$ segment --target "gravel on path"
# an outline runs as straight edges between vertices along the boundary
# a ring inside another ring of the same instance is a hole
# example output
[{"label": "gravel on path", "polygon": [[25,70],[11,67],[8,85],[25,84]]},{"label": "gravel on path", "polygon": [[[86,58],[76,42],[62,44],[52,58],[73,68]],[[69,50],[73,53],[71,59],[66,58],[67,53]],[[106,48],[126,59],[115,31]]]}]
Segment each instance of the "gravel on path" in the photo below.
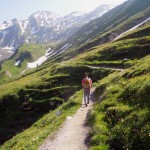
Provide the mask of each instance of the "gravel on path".
[{"label": "gravel on path", "polygon": [[[48,138],[45,141],[40,147],[39,149],[42,150],[88,150],[89,137],[90,127],[86,126],[86,121],[89,113],[93,106],[93,100],[92,100],[88,106],[86,108],[84,104],[78,109],[77,113],[73,116],[68,116],[62,127],[62,128],[59,129],[55,135],[54,139]],[[93,99],[93,95],[92,97],[91,95],[92,99]]]}]

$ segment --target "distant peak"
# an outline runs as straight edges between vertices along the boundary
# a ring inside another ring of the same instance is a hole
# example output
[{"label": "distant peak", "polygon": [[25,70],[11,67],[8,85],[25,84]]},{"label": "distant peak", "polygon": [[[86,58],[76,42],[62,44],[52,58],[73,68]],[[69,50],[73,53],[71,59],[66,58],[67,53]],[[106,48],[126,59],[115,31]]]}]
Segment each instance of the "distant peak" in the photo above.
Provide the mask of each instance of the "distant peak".
[{"label": "distant peak", "polygon": [[42,11],[40,10],[36,12],[31,15],[32,16],[37,15],[41,15],[45,14],[50,15],[61,16],[57,14],[50,11]]},{"label": "distant peak", "polygon": [[17,22],[19,20],[15,18],[11,20],[13,22]]},{"label": "distant peak", "polygon": [[65,17],[70,16],[81,16],[85,14],[84,12],[76,11],[70,13],[64,16],[67,16]]},{"label": "distant peak", "polygon": [[98,9],[103,8],[108,8],[109,9],[115,7],[115,5],[105,4],[100,5],[98,8],[97,6]]},{"label": "distant peak", "polygon": [[35,14],[40,14],[45,13],[54,14],[50,11],[44,11],[40,10],[32,14],[34,15]]},{"label": "distant peak", "polygon": [[71,14],[83,14],[83,12],[79,11],[75,11],[73,12],[69,13]]}]

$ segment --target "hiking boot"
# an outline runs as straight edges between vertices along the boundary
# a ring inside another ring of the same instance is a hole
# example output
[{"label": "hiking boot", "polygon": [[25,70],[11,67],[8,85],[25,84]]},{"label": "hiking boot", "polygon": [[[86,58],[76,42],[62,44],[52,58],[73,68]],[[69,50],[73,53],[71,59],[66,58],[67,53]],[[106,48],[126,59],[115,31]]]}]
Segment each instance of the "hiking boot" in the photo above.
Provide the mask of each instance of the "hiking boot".
[{"label": "hiking boot", "polygon": [[84,105],[87,107],[87,104]]}]

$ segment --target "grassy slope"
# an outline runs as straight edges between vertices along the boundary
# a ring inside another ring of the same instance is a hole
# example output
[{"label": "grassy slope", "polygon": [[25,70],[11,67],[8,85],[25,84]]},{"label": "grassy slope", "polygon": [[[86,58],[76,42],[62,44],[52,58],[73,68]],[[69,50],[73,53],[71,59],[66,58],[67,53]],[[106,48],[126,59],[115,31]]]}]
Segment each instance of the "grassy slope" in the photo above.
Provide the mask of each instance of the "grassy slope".
[{"label": "grassy slope", "polygon": [[[20,132],[22,133],[17,136],[20,140],[16,144],[20,146],[20,141],[22,146],[19,148],[22,149],[28,145],[28,142],[37,131],[36,126],[32,125],[32,124],[41,118],[43,118],[44,113],[48,113],[48,116],[51,116],[56,119],[55,124],[51,124],[50,129],[47,129],[48,125],[37,135],[40,140],[36,141],[36,143],[32,143],[33,147],[37,147],[40,142],[50,133],[54,132],[59,126],[65,118],[60,119],[60,122],[57,121],[58,119],[53,111],[55,109],[68,100],[67,104],[62,105],[62,107],[66,105],[70,105],[70,111],[68,110],[67,106],[65,107],[64,114],[68,114],[73,109],[78,109],[79,104],[74,103],[74,99],[70,100],[70,96],[74,94],[77,91],[81,89],[81,80],[85,71],[89,71],[93,79],[93,81],[97,81],[99,78],[99,74],[101,74],[101,78],[108,75],[110,71],[108,70],[102,70],[100,69],[96,71],[87,67],[83,66],[69,65],[70,66],[60,64],[44,69],[40,70],[40,67],[38,72],[28,75],[17,80],[0,86],[0,112],[1,110],[0,117],[0,123],[1,121],[0,129],[0,133],[2,138],[3,138],[1,142],[3,142]],[[18,146],[14,145],[14,138],[0,148],[7,149],[11,148],[18,149]],[[32,126],[28,131],[34,130],[28,138],[24,139],[26,132],[22,132],[31,126]],[[80,95],[77,101],[81,103],[82,96]],[[36,123],[39,127],[40,121]],[[22,144],[23,140],[28,140]],[[46,135],[42,136],[46,131]],[[50,104],[55,103],[52,105]]]},{"label": "grassy slope", "polygon": [[150,101],[149,103],[150,96],[149,92],[150,88],[150,76],[149,78],[150,68],[149,64],[150,62],[150,56],[148,56],[138,61],[136,65],[122,73],[118,74],[115,73],[102,80],[98,83],[96,91],[97,99],[99,99],[99,96],[102,95],[101,103],[97,102],[91,114],[89,122],[93,127],[92,134],[91,132],[92,138],[91,142],[92,150],[113,149],[119,149],[142,150],[140,149],[148,150],[150,146],[149,139],[150,123],[150,119],[149,115],[150,111]]},{"label": "grassy slope", "polygon": [[[150,79],[149,75],[150,71],[150,58],[149,54],[150,54],[149,36],[147,36],[147,30],[149,29],[149,25],[145,26],[129,33],[123,38],[117,41],[107,44],[101,46],[97,46],[87,53],[83,54],[76,58],[79,63],[97,66],[105,65],[118,66],[118,64],[128,67],[131,67],[124,72],[119,74],[118,73],[114,73],[103,79],[98,82],[95,94],[97,95],[97,101],[102,97],[102,102],[97,102],[92,112],[90,117],[89,124],[93,127],[91,135],[92,136],[91,143],[91,150],[124,149],[133,149],[142,150],[140,149],[148,150],[150,146],[149,141],[150,120],[149,115],[150,111],[150,101],[149,103],[150,96],[149,92],[150,88],[149,83],[150,83]],[[128,58],[131,60],[124,61],[123,58]],[[133,37],[135,39],[129,39]],[[79,60],[83,60],[80,63]]]},{"label": "grassy slope", "polygon": [[[146,8],[137,14],[133,13],[133,17],[132,15],[128,18],[125,19],[126,16],[127,18],[126,14],[122,13],[123,22],[120,22],[120,20],[116,23],[115,21],[115,25],[111,26],[113,21],[117,19],[114,17],[112,17],[113,19],[110,25],[111,27],[107,29],[107,33],[106,31],[101,32],[101,29],[97,27],[96,33],[98,33],[98,35],[93,38],[89,41],[88,42],[86,41],[76,42],[79,44],[80,42],[79,48],[72,48],[70,49],[60,56],[56,58],[57,62],[59,60],[67,60],[75,56],[77,56],[81,54],[86,51],[92,51],[95,49],[92,47],[99,45],[112,41],[113,39],[122,33],[130,29],[139,23],[141,23],[143,20],[148,18],[150,13],[150,8],[148,3],[146,7],[144,3],[144,5]],[[102,26],[106,24],[104,23],[103,22],[108,19],[106,19],[106,16],[103,17],[98,19],[101,21],[95,20]],[[149,32],[145,32],[144,30],[144,35],[141,35],[141,38],[142,37],[148,35]],[[110,11],[108,14],[105,15],[109,16],[110,15]],[[114,14],[113,9],[111,13]],[[88,29],[92,27],[85,27]],[[140,36],[134,36],[136,37],[140,37]],[[119,8],[119,10],[121,9],[123,8]],[[131,8],[128,10],[127,10],[128,12]],[[135,34],[133,33],[133,35],[137,35]],[[143,31],[142,29],[141,33]],[[82,31],[78,32],[81,33],[81,32]],[[90,37],[88,36],[87,36],[88,38]],[[104,26],[103,28],[105,29]],[[116,12],[115,14],[117,14]],[[124,16],[125,14],[125,18]],[[117,15],[116,17],[118,17]],[[148,31],[147,29],[146,31]]]},{"label": "grassy slope", "polygon": [[[80,46],[82,44],[86,43],[86,48],[87,47],[93,47],[93,45],[97,45],[102,44],[108,42],[113,39],[117,36],[122,33],[148,18],[150,13],[150,2],[147,0],[141,3],[141,0],[129,0],[129,1],[113,9],[99,18],[92,21],[86,25],[84,26],[77,32],[75,34],[70,40]],[[83,46],[84,48],[85,46],[85,45]],[[89,31],[90,28],[90,33]],[[89,42],[86,41],[88,40]],[[81,39],[82,37],[82,41]],[[89,40],[90,38],[90,42]]]},{"label": "grassy slope", "polygon": [[[77,57],[73,59],[74,63],[91,65],[98,66],[102,65],[111,66],[123,66],[127,67],[132,66],[132,68],[118,75],[118,73],[114,73],[107,77],[97,83],[97,87],[96,91],[97,99],[103,94],[103,102],[100,104],[99,102],[96,104],[89,121],[93,128],[91,135],[92,137],[91,145],[92,149],[140,149],[149,149],[149,128],[150,124],[149,111],[150,106],[149,99],[150,97],[149,92],[149,88],[150,77],[149,79],[150,67],[149,65],[150,61],[150,53],[149,36],[147,36],[147,30],[144,29],[149,29],[149,26],[145,26],[140,29],[138,29],[127,34],[128,38],[123,38],[123,40],[112,42],[112,43],[99,46],[93,48],[86,53],[84,53]],[[131,60],[122,60],[125,58],[129,58]],[[143,34],[136,34],[139,32]],[[134,35],[134,39],[129,39],[133,37]],[[70,62],[68,60],[68,65]]]},{"label": "grassy slope", "polygon": [[[103,55],[108,53],[107,57],[108,61],[111,57],[108,55],[111,54],[115,60],[119,58],[126,57],[129,53],[130,59],[131,59],[129,64],[133,67],[128,69],[124,72],[111,74],[107,77],[97,83],[96,93],[98,102],[95,105],[88,123],[93,127],[91,135],[92,136],[91,143],[91,150],[124,149],[133,149],[142,150],[140,149],[148,150],[150,146],[149,141],[150,120],[149,116],[150,110],[150,101],[149,103],[150,96],[149,92],[150,88],[150,76],[149,78],[150,70],[149,42],[149,36],[147,36],[147,29],[150,29],[148,25],[129,33],[122,38],[118,41],[112,43],[110,47],[106,44],[102,49],[100,47],[95,53],[89,52],[87,56],[84,54],[80,56],[82,60],[86,59],[86,64],[90,59],[90,64],[101,64],[100,60],[104,59]],[[113,56],[113,51],[117,57],[117,53],[122,55],[118,55],[118,58]],[[129,39],[133,37],[135,39]],[[100,104],[100,98],[102,102]],[[94,60],[94,62],[91,61]]]},{"label": "grassy slope", "polygon": [[[141,5],[141,1],[139,0],[131,0],[133,1],[129,1],[121,5],[107,13],[103,16],[91,22],[79,30],[79,35],[78,34],[78,32],[74,35],[77,36],[77,39],[81,39],[78,37],[84,30],[85,27],[85,30],[86,34],[89,30],[89,29],[93,28],[93,24],[96,24],[96,29],[94,29],[92,33],[96,38],[95,38],[88,42],[82,41],[81,40],[81,44],[79,40],[77,43],[78,43],[80,47],[76,50],[76,46],[72,48],[63,55],[59,56],[61,57],[56,59],[59,60],[66,60],[80,54],[84,51],[88,50],[95,45],[97,45],[105,43],[109,41],[110,41],[111,37],[112,37],[114,38],[116,36],[129,29],[136,25],[145,19],[146,19],[149,17],[150,11],[150,2],[147,0],[145,0]],[[90,34],[86,37],[89,39],[90,38]],[[136,5],[138,7],[133,7]],[[97,36],[94,34],[98,34]],[[114,34],[115,36],[113,37]],[[81,45],[82,43],[82,47]]]},{"label": "grassy slope", "polygon": [[[46,46],[42,45],[36,45],[28,44],[24,44],[24,45],[20,47],[17,54],[12,58],[6,61],[2,64],[2,69],[0,70],[0,74],[1,74],[3,78],[0,79],[0,83],[4,83],[3,82],[8,80],[10,78],[4,74],[6,73],[4,72],[8,72],[12,75],[12,79],[15,76],[21,75],[20,74],[25,68],[26,70],[27,64],[28,62],[32,62],[36,61],[39,57],[44,56],[46,51]],[[21,65],[17,66],[15,66],[16,60],[18,59],[22,61]]]},{"label": "grassy slope", "polygon": [[139,27],[135,30],[129,32],[125,34],[121,37],[117,40],[130,39],[137,38],[138,37],[139,38],[145,36],[149,36],[150,30],[150,25],[149,21],[143,25]]},{"label": "grassy slope", "polygon": [[[40,143],[51,133],[51,137],[53,135],[54,131],[56,131],[61,125],[66,118],[66,117],[71,115],[76,112],[76,111],[79,107],[81,103],[81,92],[82,91],[78,92],[68,100],[70,101],[64,104],[60,107],[54,111],[52,111],[43,116],[35,123],[28,129],[23,132],[24,133],[19,134],[11,139],[11,140],[7,142],[2,146],[1,145],[0,149],[4,150],[9,149],[19,150],[24,149],[24,150],[33,149],[37,149]],[[56,115],[58,111],[62,113],[58,116]]]},{"label": "grassy slope", "polygon": [[[148,64],[150,59],[149,55],[149,43],[150,37],[137,38],[136,35],[134,39],[127,39],[118,41],[95,47],[80,55],[68,61],[51,65],[51,62],[47,62],[42,66],[38,68],[38,72],[34,72],[23,77],[18,80],[0,86],[0,109],[1,113],[0,118],[2,123],[0,126],[1,131],[0,132],[6,139],[5,140],[10,138],[19,132],[22,132],[4,144],[0,149],[30,149],[37,149],[38,145],[45,139],[49,133],[53,133],[61,124],[67,115],[75,112],[81,103],[81,90],[79,93],[75,93],[81,89],[80,81],[84,72],[88,71],[94,82],[97,82],[97,87],[96,91],[97,99],[103,94],[103,99],[102,104],[98,102],[95,106],[90,118],[89,123],[93,126],[91,143],[92,149],[109,149],[109,147],[113,148],[128,149],[148,148],[149,132],[149,95],[149,75],[150,69]],[[83,66],[86,65],[110,65],[130,67],[127,71],[119,74],[105,69],[94,69]],[[58,117],[56,117],[54,109],[56,108],[64,113]],[[55,100],[56,104],[53,108],[49,104]],[[14,134],[10,129],[14,131],[14,127],[19,129]],[[62,104],[59,108],[58,105],[65,101],[69,102]],[[122,60],[126,57],[131,60],[126,61]],[[29,126],[25,127],[22,125],[26,122]],[[135,142],[141,143],[136,147]],[[74,94],[74,97],[69,97]],[[9,135],[8,138],[4,136]],[[28,130],[22,131],[27,128]]]}]

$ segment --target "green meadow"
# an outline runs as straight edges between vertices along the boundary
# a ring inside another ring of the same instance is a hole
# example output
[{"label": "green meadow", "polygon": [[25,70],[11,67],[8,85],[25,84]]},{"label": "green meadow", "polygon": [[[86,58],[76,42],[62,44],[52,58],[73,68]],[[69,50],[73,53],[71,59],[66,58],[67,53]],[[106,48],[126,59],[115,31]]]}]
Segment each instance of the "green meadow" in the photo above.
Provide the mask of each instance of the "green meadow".
[{"label": "green meadow", "polygon": [[[150,144],[150,58],[150,37],[149,33],[150,29],[150,24],[146,23],[138,28],[125,34],[120,38],[114,41],[101,43],[98,44],[96,41],[102,38],[107,38],[105,34],[98,35],[91,41],[80,45],[80,44],[73,47],[60,56],[55,57],[47,61],[33,70],[28,70],[25,74],[21,75],[20,72],[26,68],[26,63],[34,61],[45,54],[46,49],[50,47],[50,45],[24,45],[19,48],[17,53],[12,59],[5,61],[0,72],[0,135],[1,133],[0,140],[0,149],[5,150],[13,149],[14,150],[36,150],[43,141],[49,136],[53,138],[54,133],[60,128],[66,117],[75,114],[81,105],[82,101],[82,88],[81,81],[85,72],[88,72],[93,81],[95,89],[95,103],[88,119],[88,123],[91,127],[90,138],[90,150],[149,150]],[[114,29],[120,31],[121,28],[128,24],[129,25],[133,20],[140,19],[146,14],[146,17],[150,12],[143,7],[141,8],[143,12],[136,15],[137,11],[128,15],[134,16]],[[21,56],[25,56],[21,64],[22,65],[18,67],[14,65],[17,58],[21,58]],[[12,78],[8,78],[6,71],[12,75]],[[143,5],[149,3],[147,0]],[[98,28],[94,31],[97,32]]]}]

